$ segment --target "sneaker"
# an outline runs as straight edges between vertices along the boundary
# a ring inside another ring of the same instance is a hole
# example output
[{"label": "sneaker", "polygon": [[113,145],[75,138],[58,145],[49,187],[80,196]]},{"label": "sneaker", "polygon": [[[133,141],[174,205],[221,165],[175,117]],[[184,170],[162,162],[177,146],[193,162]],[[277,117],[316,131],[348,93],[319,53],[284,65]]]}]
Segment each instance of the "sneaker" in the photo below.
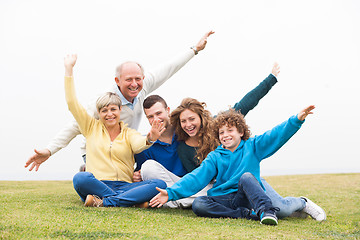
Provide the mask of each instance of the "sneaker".
[{"label": "sneaker", "polygon": [[87,195],[84,205],[86,207],[103,207],[103,200],[99,197],[95,195]]},{"label": "sneaker", "polygon": [[80,166],[79,171],[80,172],[85,172],[86,170],[86,165],[84,164]]},{"label": "sneaker", "polygon": [[326,214],[324,210],[313,202],[307,198],[305,197],[300,197],[305,200],[306,204],[303,210],[301,210],[311,216],[315,220],[320,222],[326,220]]},{"label": "sneaker", "polygon": [[277,211],[280,209],[278,208],[272,208],[270,209],[265,211],[261,213],[260,218],[261,219],[260,222],[261,224],[270,225],[277,225],[278,223],[275,211]]}]

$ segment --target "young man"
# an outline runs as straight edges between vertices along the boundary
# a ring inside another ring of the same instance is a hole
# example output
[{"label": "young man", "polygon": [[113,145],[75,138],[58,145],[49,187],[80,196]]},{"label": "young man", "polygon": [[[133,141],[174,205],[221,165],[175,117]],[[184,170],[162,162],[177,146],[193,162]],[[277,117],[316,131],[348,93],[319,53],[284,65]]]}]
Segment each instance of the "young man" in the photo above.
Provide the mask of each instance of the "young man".
[{"label": "young man", "polygon": [[[221,144],[217,149],[210,153],[198,168],[185,176],[171,187],[165,189],[158,189],[160,193],[150,201],[150,206],[154,207],[156,206],[160,207],[169,200],[175,200],[187,197],[196,193],[209,183],[212,179],[216,179],[213,188],[208,191],[208,196],[202,196],[195,199],[192,206],[193,210],[198,216],[209,217],[224,217],[254,219],[259,219],[262,224],[277,225],[276,211],[280,210],[273,207],[271,200],[266,194],[260,179],[260,161],[272,155],[279,149],[299,130],[305,119],[312,111],[315,107],[312,105],[303,110],[296,116],[292,116],[286,121],[261,135],[250,138],[250,132],[242,115],[236,112],[232,109],[217,116],[215,120],[215,124],[216,134],[219,138]],[[253,210],[257,215],[252,214]]]},{"label": "young man", "polygon": [[[190,48],[167,63],[161,65],[156,69],[145,74],[141,65],[135,62],[126,62],[120,65],[116,68],[115,83],[111,91],[117,94],[122,101],[122,109],[120,121],[122,121],[131,128],[137,130],[142,116],[142,104],[146,96],[147,95],[159,87],[180,69],[193,57],[200,51],[204,49],[207,43],[207,38],[215,32],[210,31],[206,33],[194,47]],[[35,154],[28,159],[26,165],[32,164],[28,171],[30,171],[35,167],[36,172],[41,164],[45,161],[52,155],[69,144],[71,140],[81,133],[77,123],[74,119],[60,131],[51,141],[45,149],[39,150],[35,149]],[[94,102],[89,105],[88,113],[98,119],[99,117],[97,113],[94,100]],[[81,149],[83,158],[85,162],[85,142]]]}]

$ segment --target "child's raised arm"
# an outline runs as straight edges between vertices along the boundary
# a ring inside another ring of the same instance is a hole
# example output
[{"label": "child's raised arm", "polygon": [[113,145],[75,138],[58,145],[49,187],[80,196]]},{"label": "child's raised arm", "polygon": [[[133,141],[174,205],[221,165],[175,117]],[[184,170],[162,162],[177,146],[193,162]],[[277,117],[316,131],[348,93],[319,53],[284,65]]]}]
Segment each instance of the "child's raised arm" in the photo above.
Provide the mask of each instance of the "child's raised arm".
[{"label": "child's raised arm", "polygon": [[302,110],[297,116],[299,120],[304,121],[306,117],[310,114],[313,114],[312,110],[316,108],[315,107],[314,105],[311,105],[307,107]]}]

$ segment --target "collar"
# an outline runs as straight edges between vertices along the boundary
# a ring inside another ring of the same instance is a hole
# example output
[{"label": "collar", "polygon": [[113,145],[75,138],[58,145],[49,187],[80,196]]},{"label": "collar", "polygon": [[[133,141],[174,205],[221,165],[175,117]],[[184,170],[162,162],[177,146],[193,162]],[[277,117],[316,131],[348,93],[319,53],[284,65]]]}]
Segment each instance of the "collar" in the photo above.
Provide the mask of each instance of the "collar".
[{"label": "collar", "polygon": [[123,95],[120,90],[118,86],[115,84],[116,85],[115,88],[115,92],[120,98],[122,102],[122,106],[126,105],[127,106],[131,109],[133,110],[135,105],[136,105],[139,100],[137,95],[136,98],[135,96],[133,103],[129,102]]},{"label": "collar", "polygon": [[171,144],[163,142],[159,140],[155,141],[154,144],[165,145],[163,146],[168,145],[172,145],[177,142],[177,135],[175,133],[174,131],[172,139],[172,143]]}]

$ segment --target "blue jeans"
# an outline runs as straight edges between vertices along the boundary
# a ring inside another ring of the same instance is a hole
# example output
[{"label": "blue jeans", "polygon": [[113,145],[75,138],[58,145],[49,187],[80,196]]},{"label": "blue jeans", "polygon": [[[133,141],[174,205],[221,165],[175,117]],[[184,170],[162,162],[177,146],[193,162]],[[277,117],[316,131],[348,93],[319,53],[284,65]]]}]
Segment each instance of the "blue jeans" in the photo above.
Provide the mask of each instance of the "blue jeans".
[{"label": "blue jeans", "polygon": [[[270,198],[268,197],[258,181],[251,173],[244,173],[241,177],[238,184],[238,191],[230,194],[215,196],[202,196],[195,199],[192,205],[192,208],[195,214],[199,216],[217,218],[221,217],[242,218],[258,220],[261,213],[269,209],[273,208]],[[251,214],[253,209],[256,215]]]},{"label": "blue jeans", "polygon": [[261,180],[266,190],[266,193],[271,200],[274,207],[277,207],[281,210],[276,212],[277,217],[280,218],[284,218],[290,216],[293,212],[298,211],[300,211],[305,207],[306,203],[304,199],[300,198],[290,197],[286,197],[284,198],[277,193],[265,180],[265,179],[261,178]]},{"label": "blue jeans", "polygon": [[157,194],[160,193],[156,190],[156,186],[157,187],[164,189],[166,188],[166,184],[164,181],[156,179],[134,183],[130,183],[122,181],[101,181],[95,178],[93,174],[89,172],[79,172],[74,176],[73,181],[74,188],[80,197],[82,201],[85,201],[87,195],[96,195],[103,199],[103,205],[106,207],[129,207],[141,203],[148,201]]}]

